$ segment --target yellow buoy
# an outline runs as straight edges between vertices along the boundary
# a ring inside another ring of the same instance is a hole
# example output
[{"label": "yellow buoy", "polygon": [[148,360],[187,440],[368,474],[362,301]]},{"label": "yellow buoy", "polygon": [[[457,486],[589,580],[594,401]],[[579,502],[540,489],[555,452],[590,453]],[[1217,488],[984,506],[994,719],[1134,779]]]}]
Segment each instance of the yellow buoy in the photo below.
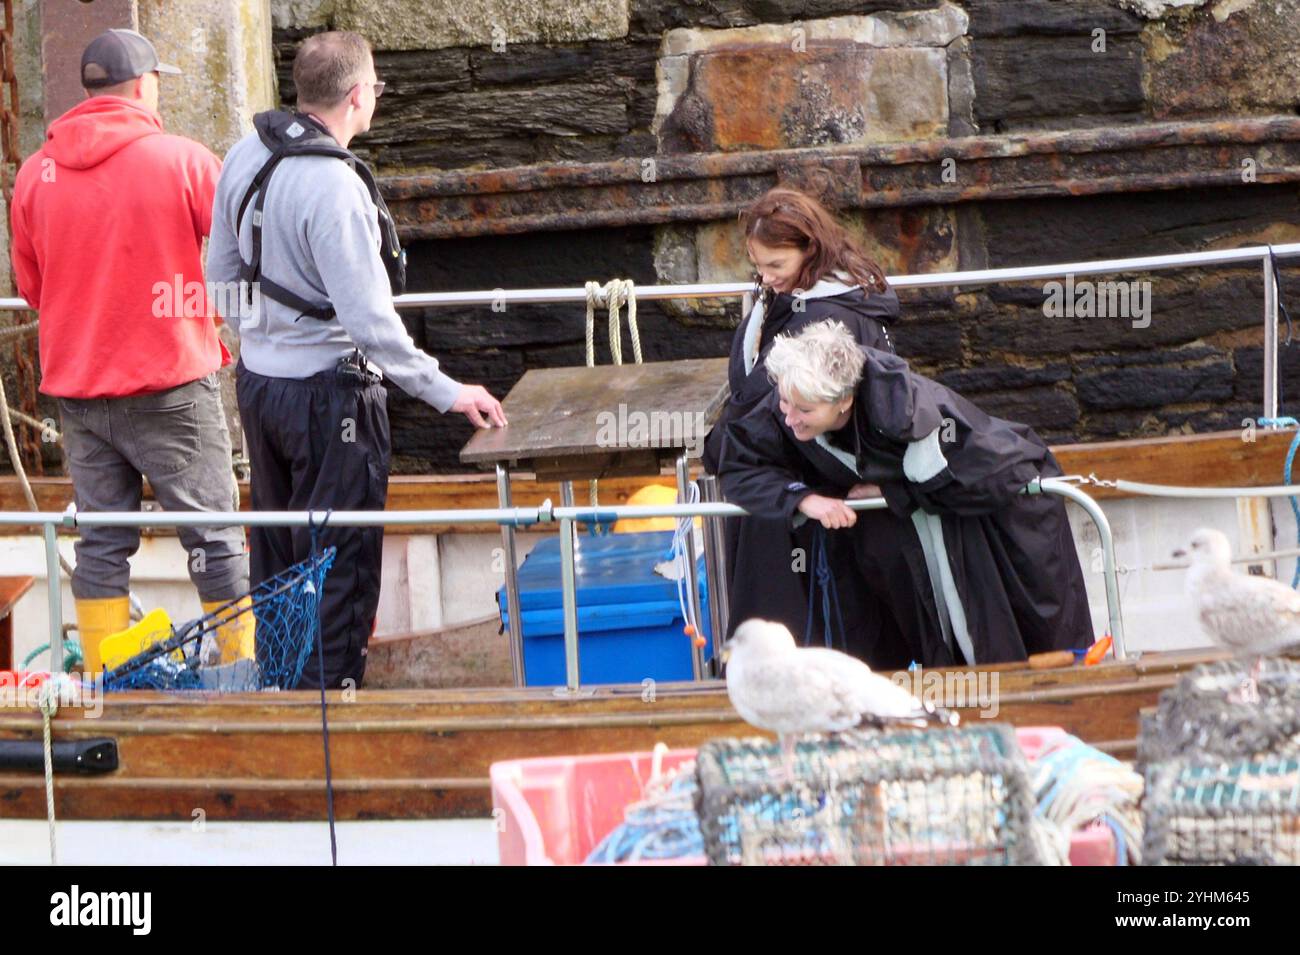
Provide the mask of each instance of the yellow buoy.
[{"label": "yellow buoy", "polygon": [[[629,497],[627,504],[645,506],[677,503],[678,497],[677,489],[669,485],[653,484],[641,488]],[[677,519],[670,517],[656,517],[654,518],[625,518],[616,522],[613,529],[614,533],[632,533],[636,532],[674,530],[677,525]],[[697,518],[695,523],[698,527],[701,521]]]}]

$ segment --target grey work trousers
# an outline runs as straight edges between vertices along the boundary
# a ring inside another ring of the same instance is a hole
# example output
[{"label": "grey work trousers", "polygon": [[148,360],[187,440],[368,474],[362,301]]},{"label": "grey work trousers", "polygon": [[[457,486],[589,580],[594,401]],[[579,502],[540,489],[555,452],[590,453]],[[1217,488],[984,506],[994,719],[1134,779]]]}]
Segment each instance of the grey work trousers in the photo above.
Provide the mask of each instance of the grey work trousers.
[{"label": "grey work trousers", "polygon": [[[78,511],[140,511],[144,478],[148,479],[157,502],[167,511],[237,511],[238,489],[233,476],[230,440],[215,372],[201,379],[159,392],[130,397],[86,399],[58,398],[65,446]],[[248,591],[248,565],[243,527],[179,527],[178,536],[187,553],[187,570],[203,602],[232,600]],[[123,596],[129,593],[129,558],[139,549],[140,531],[133,527],[83,527],[76,545],[76,563],[71,584],[74,596],[82,600]]]}]

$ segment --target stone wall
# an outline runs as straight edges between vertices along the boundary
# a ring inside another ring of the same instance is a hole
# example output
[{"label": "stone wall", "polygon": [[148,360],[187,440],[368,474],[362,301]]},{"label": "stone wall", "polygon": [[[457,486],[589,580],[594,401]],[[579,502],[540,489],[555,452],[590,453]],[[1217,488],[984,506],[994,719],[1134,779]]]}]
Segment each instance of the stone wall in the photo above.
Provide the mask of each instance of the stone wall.
[{"label": "stone wall", "polygon": [[[291,102],[290,58],[298,39],[329,26],[361,29],[375,42],[378,73],[390,83],[372,131],[356,144],[385,174],[406,174],[824,146],[855,146],[1252,116],[1294,115],[1299,101],[1300,43],[1292,30],[1300,0],[1225,0],[1187,5],[1131,0],[885,0],[699,0],[428,4],[394,0],[273,0],[281,94]],[[992,411],[1031,422],[1053,441],[1080,440],[1232,427],[1260,411],[1262,294],[1258,268],[1122,276],[1150,284],[1150,323],[1121,318],[1046,317],[1042,284],[908,294],[896,338],[904,355]],[[1300,240],[1300,196],[1294,183],[1224,182],[1138,192],[840,209],[841,215],[894,274],[1079,260]],[[413,288],[444,289],[578,285],[624,275],[642,283],[742,279],[749,273],[733,223],[718,221],[418,242],[411,248]],[[432,310],[405,316],[414,336],[454,374],[505,391],[527,367],[582,363],[582,308]],[[641,306],[643,336],[650,359],[723,354],[738,315],[736,307],[650,307]],[[393,392],[391,404],[399,470],[451,470],[468,429]],[[1300,343],[1283,352],[1283,405],[1300,392]],[[1241,162],[1242,149],[1223,149],[1225,171]],[[1287,278],[1283,296],[1300,302],[1300,282]]]}]

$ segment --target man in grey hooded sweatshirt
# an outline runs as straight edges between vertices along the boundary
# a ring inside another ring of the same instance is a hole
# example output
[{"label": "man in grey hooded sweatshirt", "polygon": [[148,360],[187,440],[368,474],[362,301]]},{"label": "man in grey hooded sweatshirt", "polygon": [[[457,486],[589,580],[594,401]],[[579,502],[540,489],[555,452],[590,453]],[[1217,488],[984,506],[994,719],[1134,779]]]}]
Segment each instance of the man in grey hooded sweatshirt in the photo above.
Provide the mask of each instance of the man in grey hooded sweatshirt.
[{"label": "man in grey hooded sweatshirt", "polygon": [[[236,388],[252,467],[252,503],[255,510],[383,509],[385,502],[391,442],[381,372],[410,394],[443,411],[463,412],[477,427],[505,426],[501,404],[479,385],[462,385],[440,371],[438,361],[416,347],[394,309],[390,265],[401,260],[392,224],[367,168],[344,151],[354,135],[367,131],[384,84],[377,79],[369,44],[356,33],[330,32],[308,37],[295,56],[293,74],[298,96],[296,113],[267,112],[255,118],[256,131],[235,145],[226,158],[216,193],[208,258],[208,281],[226,290],[245,284],[251,309],[230,320],[242,337]],[[318,546],[339,549],[320,600],[325,686],[360,685],[379,598],[383,528],[327,528],[318,534]],[[253,583],[270,578],[311,553],[312,539],[306,528],[253,528],[249,536]],[[317,154],[286,154],[268,175],[262,169],[284,143],[310,141],[322,151]],[[319,686],[314,653],[297,687]]]}]

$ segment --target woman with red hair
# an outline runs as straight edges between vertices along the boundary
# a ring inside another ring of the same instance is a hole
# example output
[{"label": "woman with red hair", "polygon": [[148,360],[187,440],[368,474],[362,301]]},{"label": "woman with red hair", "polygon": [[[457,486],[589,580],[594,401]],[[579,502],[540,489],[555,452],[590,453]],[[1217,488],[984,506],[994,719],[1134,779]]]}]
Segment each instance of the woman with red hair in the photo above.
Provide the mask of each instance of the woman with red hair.
[{"label": "woman with red hair", "polygon": [[[888,326],[899,317],[899,301],[878,264],[870,258],[844,226],[817,200],[793,189],[775,188],[763,195],[741,214],[748,255],[755,268],[756,292],[754,308],[743,318],[732,341],[729,366],[730,398],[705,444],[704,463],[709,472],[717,474],[724,426],[745,416],[764,401],[773,388],[764,360],[778,335],[793,335],[810,325],[830,319],[840,321],[862,345],[890,352],[894,350]],[[792,531],[787,521],[748,517],[726,521],[729,613],[733,623],[754,617],[782,622],[798,635],[808,628],[809,601],[807,579],[815,558],[813,530],[809,525]],[[861,645],[881,642],[876,623],[880,614],[871,595],[855,590],[840,595],[846,629],[860,631],[846,640],[851,650],[867,656]]]}]

